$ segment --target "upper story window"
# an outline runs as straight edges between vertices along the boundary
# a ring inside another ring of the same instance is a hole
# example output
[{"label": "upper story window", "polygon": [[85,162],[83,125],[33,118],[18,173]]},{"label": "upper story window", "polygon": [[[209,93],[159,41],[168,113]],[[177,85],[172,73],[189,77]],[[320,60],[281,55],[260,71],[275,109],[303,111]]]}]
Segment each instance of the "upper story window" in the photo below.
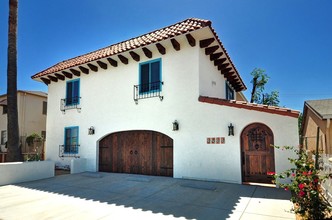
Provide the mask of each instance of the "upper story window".
[{"label": "upper story window", "polygon": [[47,114],[47,102],[45,101],[43,101],[42,110],[42,114],[45,115]]},{"label": "upper story window", "polygon": [[234,100],[234,96],[235,97],[234,95],[234,91],[232,87],[231,89],[231,87],[226,80],[226,99],[229,100]]},{"label": "upper story window", "polygon": [[74,79],[76,80],[67,81],[66,86],[66,96],[63,100],[62,98],[61,101],[60,109],[64,114],[66,110],[71,109],[77,109],[80,113],[81,108],[80,103],[81,96],[80,98],[80,80],[78,79]]},{"label": "upper story window", "polygon": [[80,80],[78,79],[74,80],[72,80],[67,82],[66,93],[66,100],[65,104],[68,105],[75,105],[79,104],[80,98]]},{"label": "upper story window", "polygon": [[139,82],[140,86],[139,89],[139,93],[145,93],[150,92],[161,91],[161,84],[162,86],[161,77],[161,59],[157,59],[151,61],[145,62],[140,64],[139,69]]},{"label": "upper story window", "polygon": [[7,114],[8,111],[7,106],[8,105],[3,105],[2,108],[3,106],[3,110],[2,114]]}]

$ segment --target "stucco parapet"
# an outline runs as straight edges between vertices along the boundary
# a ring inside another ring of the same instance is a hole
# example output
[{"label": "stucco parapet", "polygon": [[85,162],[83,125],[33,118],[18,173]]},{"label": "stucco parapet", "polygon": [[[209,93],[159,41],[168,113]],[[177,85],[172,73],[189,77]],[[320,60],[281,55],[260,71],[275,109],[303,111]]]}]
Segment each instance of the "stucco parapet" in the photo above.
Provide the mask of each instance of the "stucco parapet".
[{"label": "stucco parapet", "polygon": [[199,96],[198,101],[206,103],[214,104],[232,107],[238,108],[242,108],[246,109],[251,110],[275,114],[286,116],[297,118],[299,117],[300,112],[298,111],[287,108],[283,108],[275,106],[271,106],[253,103],[244,102],[244,101],[229,100],[217,98],[203,96]]}]

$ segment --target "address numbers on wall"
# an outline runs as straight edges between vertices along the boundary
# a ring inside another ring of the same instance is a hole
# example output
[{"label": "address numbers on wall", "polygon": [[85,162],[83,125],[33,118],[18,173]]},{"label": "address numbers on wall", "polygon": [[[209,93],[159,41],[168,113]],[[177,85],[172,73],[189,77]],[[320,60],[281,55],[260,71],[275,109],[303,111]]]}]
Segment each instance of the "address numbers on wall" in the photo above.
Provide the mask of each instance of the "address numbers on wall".
[{"label": "address numbers on wall", "polygon": [[207,144],[225,144],[225,137],[208,137],[207,140]]}]

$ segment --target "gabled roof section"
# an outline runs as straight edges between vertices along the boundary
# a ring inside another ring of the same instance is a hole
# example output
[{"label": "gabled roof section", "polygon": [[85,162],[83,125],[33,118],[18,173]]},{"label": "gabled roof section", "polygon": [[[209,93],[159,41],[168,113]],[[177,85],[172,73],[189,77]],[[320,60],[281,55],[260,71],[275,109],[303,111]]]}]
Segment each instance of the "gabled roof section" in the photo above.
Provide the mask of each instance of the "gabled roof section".
[{"label": "gabled roof section", "polygon": [[241,101],[231,100],[227,100],[223,99],[200,96],[198,100],[201,102],[219,105],[227,106],[231,107],[240,108],[257,111],[287,116],[291,117],[298,118],[300,113],[299,111],[292,110],[287,108],[283,108],[274,106],[262,105],[263,104],[250,103]]},{"label": "gabled roof section", "polygon": [[44,92],[40,91],[33,91],[21,90],[17,91],[19,92],[26,93],[34,95],[43,97],[47,98],[47,96],[48,94]]},{"label": "gabled roof section", "polygon": [[[331,119],[332,117],[332,99],[324,99],[322,100],[313,100],[305,101],[305,107],[309,108],[310,109],[317,115],[322,119]],[[306,109],[305,110],[306,112]]]},{"label": "gabled roof section", "polygon": [[7,106],[7,99],[2,99],[4,100],[0,100],[0,106]]},{"label": "gabled roof section", "polygon": [[[21,90],[17,90],[17,93],[25,93],[33,95],[47,98],[48,94],[44,92],[40,91],[35,91]],[[0,95],[0,102],[1,104],[1,99],[2,97],[6,99],[4,100],[8,100],[5,98],[7,98],[7,94],[4,94]],[[6,102],[7,104],[7,101]]]},{"label": "gabled roof section", "polygon": [[[170,40],[175,50],[180,50],[179,42],[175,38],[180,35],[185,35],[189,45],[193,47],[196,46],[196,40],[191,33],[199,29],[208,28],[211,30],[211,38],[200,39],[199,44],[200,48],[204,48],[206,54],[214,64],[231,84],[236,91],[242,91],[246,89],[246,87],[244,83],[217,35],[211,25],[211,21],[197,18],[190,18],[180,22],[151,32],[104,48],[73,58],[60,62],[51,67],[44,70],[32,76],[32,79],[40,80],[47,84],[68,78],[72,78],[73,75],[78,76],[82,73],[89,74],[90,71],[97,72],[99,67],[106,70],[109,64],[114,67],[118,67],[118,61],[124,64],[128,64],[128,57],[138,62],[141,57],[133,50],[141,49],[148,58],[152,58],[152,52],[146,47],[149,45],[155,45],[159,52],[163,55],[167,52],[162,44],[163,41]],[[127,52],[128,54],[123,54]]]}]

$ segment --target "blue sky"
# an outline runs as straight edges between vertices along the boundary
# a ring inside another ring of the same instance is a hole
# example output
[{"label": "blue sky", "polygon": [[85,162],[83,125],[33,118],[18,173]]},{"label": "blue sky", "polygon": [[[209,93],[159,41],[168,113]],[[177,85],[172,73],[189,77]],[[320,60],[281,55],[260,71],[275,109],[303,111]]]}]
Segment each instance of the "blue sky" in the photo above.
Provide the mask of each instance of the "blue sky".
[{"label": "blue sky", "polygon": [[[54,1],[36,0],[19,0],[18,57],[18,89],[25,90],[39,90],[47,92],[47,88],[44,84],[30,80],[32,75],[66,59],[74,57],[175,23],[190,17],[195,17],[211,20],[213,26],[246,84],[248,88],[244,95],[249,99],[252,85],[250,72],[256,67],[265,69],[270,78],[265,91],[277,90],[280,94],[280,105],[302,111],[304,100],[332,98],[332,0],[269,0],[207,0],[203,1],[191,0],[143,0],[139,1],[129,0],[125,1],[111,0],[58,0]],[[0,94],[6,93],[8,11],[8,1],[0,0]]]}]

